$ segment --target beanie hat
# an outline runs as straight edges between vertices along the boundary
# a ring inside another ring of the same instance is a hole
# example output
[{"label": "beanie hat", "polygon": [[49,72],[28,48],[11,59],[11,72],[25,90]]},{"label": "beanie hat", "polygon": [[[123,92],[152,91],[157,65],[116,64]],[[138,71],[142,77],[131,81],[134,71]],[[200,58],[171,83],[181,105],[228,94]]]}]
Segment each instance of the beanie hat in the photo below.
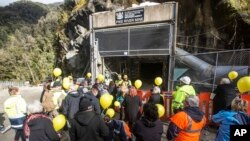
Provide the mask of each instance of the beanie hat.
[{"label": "beanie hat", "polygon": [[79,105],[79,111],[84,111],[88,110],[93,109],[93,105],[91,101],[92,100],[85,97],[81,97]]}]

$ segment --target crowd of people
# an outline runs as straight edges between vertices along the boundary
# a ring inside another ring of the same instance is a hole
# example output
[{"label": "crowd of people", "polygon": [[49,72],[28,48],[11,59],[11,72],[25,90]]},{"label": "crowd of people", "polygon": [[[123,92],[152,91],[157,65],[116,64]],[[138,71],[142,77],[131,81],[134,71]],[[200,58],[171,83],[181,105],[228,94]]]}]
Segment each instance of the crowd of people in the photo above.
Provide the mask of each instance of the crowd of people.
[{"label": "crowd of people", "polygon": [[[32,141],[57,141],[62,140],[63,135],[61,131],[65,131],[69,136],[68,140],[75,141],[130,141],[134,140],[139,141],[161,141],[163,133],[163,123],[160,118],[156,104],[164,105],[164,101],[161,92],[160,86],[154,86],[151,91],[151,95],[147,102],[143,102],[136,89],[132,84],[127,75],[118,75],[118,80],[110,81],[108,85],[98,79],[93,83],[91,83],[89,76],[84,79],[80,82],[74,83],[72,77],[68,77],[70,81],[70,85],[66,86],[61,79],[46,83],[39,102],[36,100],[30,104],[26,104],[25,99],[22,98],[17,87],[9,87],[9,92],[10,96],[4,103],[4,110],[9,119],[12,129],[14,129],[16,134],[13,140]],[[194,87],[192,86],[190,77],[184,76],[179,79],[180,83],[172,95],[172,114],[166,135],[167,140],[173,140],[177,141],[188,140],[196,141],[200,140],[200,135],[207,122],[206,117],[199,107],[199,99]],[[248,103],[239,96],[230,88],[235,86],[229,85],[231,81],[224,78],[214,92],[214,96],[210,99],[219,100],[223,100],[222,105],[215,105],[214,115],[212,117],[213,122],[219,125],[218,134],[216,140],[220,141],[229,140],[229,125],[241,125],[250,124],[250,117],[246,113]],[[113,98],[112,103],[109,107],[114,109],[114,115],[108,114],[107,109],[102,107],[100,103],[100,97],[108,92]],[[64,115],[67,120],[66,125],[58,131],[54,129],[52,119],[60,114]]]}]

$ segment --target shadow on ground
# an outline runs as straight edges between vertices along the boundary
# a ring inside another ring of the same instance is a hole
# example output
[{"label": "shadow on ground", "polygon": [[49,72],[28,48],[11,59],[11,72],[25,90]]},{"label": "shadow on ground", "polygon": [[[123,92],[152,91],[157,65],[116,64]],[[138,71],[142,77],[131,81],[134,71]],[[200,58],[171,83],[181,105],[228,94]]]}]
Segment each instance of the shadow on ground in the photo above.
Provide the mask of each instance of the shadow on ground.
[{"label": "shadow on ground", "polygon": [[4,125],[5,117],[4,118],[4,113],[0,113],[0,125]]}]

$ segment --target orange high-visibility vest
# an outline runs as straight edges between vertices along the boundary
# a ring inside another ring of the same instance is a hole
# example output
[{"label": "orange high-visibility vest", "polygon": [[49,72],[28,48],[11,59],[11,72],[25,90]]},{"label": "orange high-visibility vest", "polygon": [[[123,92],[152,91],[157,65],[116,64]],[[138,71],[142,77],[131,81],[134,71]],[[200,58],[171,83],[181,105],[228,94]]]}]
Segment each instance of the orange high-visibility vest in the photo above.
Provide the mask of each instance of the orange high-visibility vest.
[{"label": "orange high-visibility vest", "polygon": [[206,119],[204,115],[203,118],[200,122],[195,122],[188,114],[183,111],[181,111],[174,115],[170,118],[171,122],[173,122],[180,130],[179,134],[178,135],[174,140],[177,141],[199,141],[200,134],[202,129],[205,125],[206,123]]}]

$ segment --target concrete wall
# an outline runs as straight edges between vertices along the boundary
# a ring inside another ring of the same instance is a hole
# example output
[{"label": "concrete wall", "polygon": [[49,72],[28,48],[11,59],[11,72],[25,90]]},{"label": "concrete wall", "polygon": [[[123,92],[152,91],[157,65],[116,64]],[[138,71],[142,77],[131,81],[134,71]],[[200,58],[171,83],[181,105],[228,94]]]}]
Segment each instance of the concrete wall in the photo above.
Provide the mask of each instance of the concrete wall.
[{"label": "concrete wall", "polygon": [[[93,28],[104,28],[108,27],[121,26],[134,24],[143,23],[157,22],[173,20],[174,16],[174,9],[175,3],[165,3],[161,4],[152,6],[138,7],[140,8],[144,8],[144,21],[140,22],[127,23],[123,24],[116,24],[115,19],[115,13],[119,11],[109,11],[96,13],[92,15],[93,17]],[[131,9],[126,9],[129,10],[136,9],[138,8],[129,8]],[[125,11],[127,11],[126,10],[122,10]]]}]

